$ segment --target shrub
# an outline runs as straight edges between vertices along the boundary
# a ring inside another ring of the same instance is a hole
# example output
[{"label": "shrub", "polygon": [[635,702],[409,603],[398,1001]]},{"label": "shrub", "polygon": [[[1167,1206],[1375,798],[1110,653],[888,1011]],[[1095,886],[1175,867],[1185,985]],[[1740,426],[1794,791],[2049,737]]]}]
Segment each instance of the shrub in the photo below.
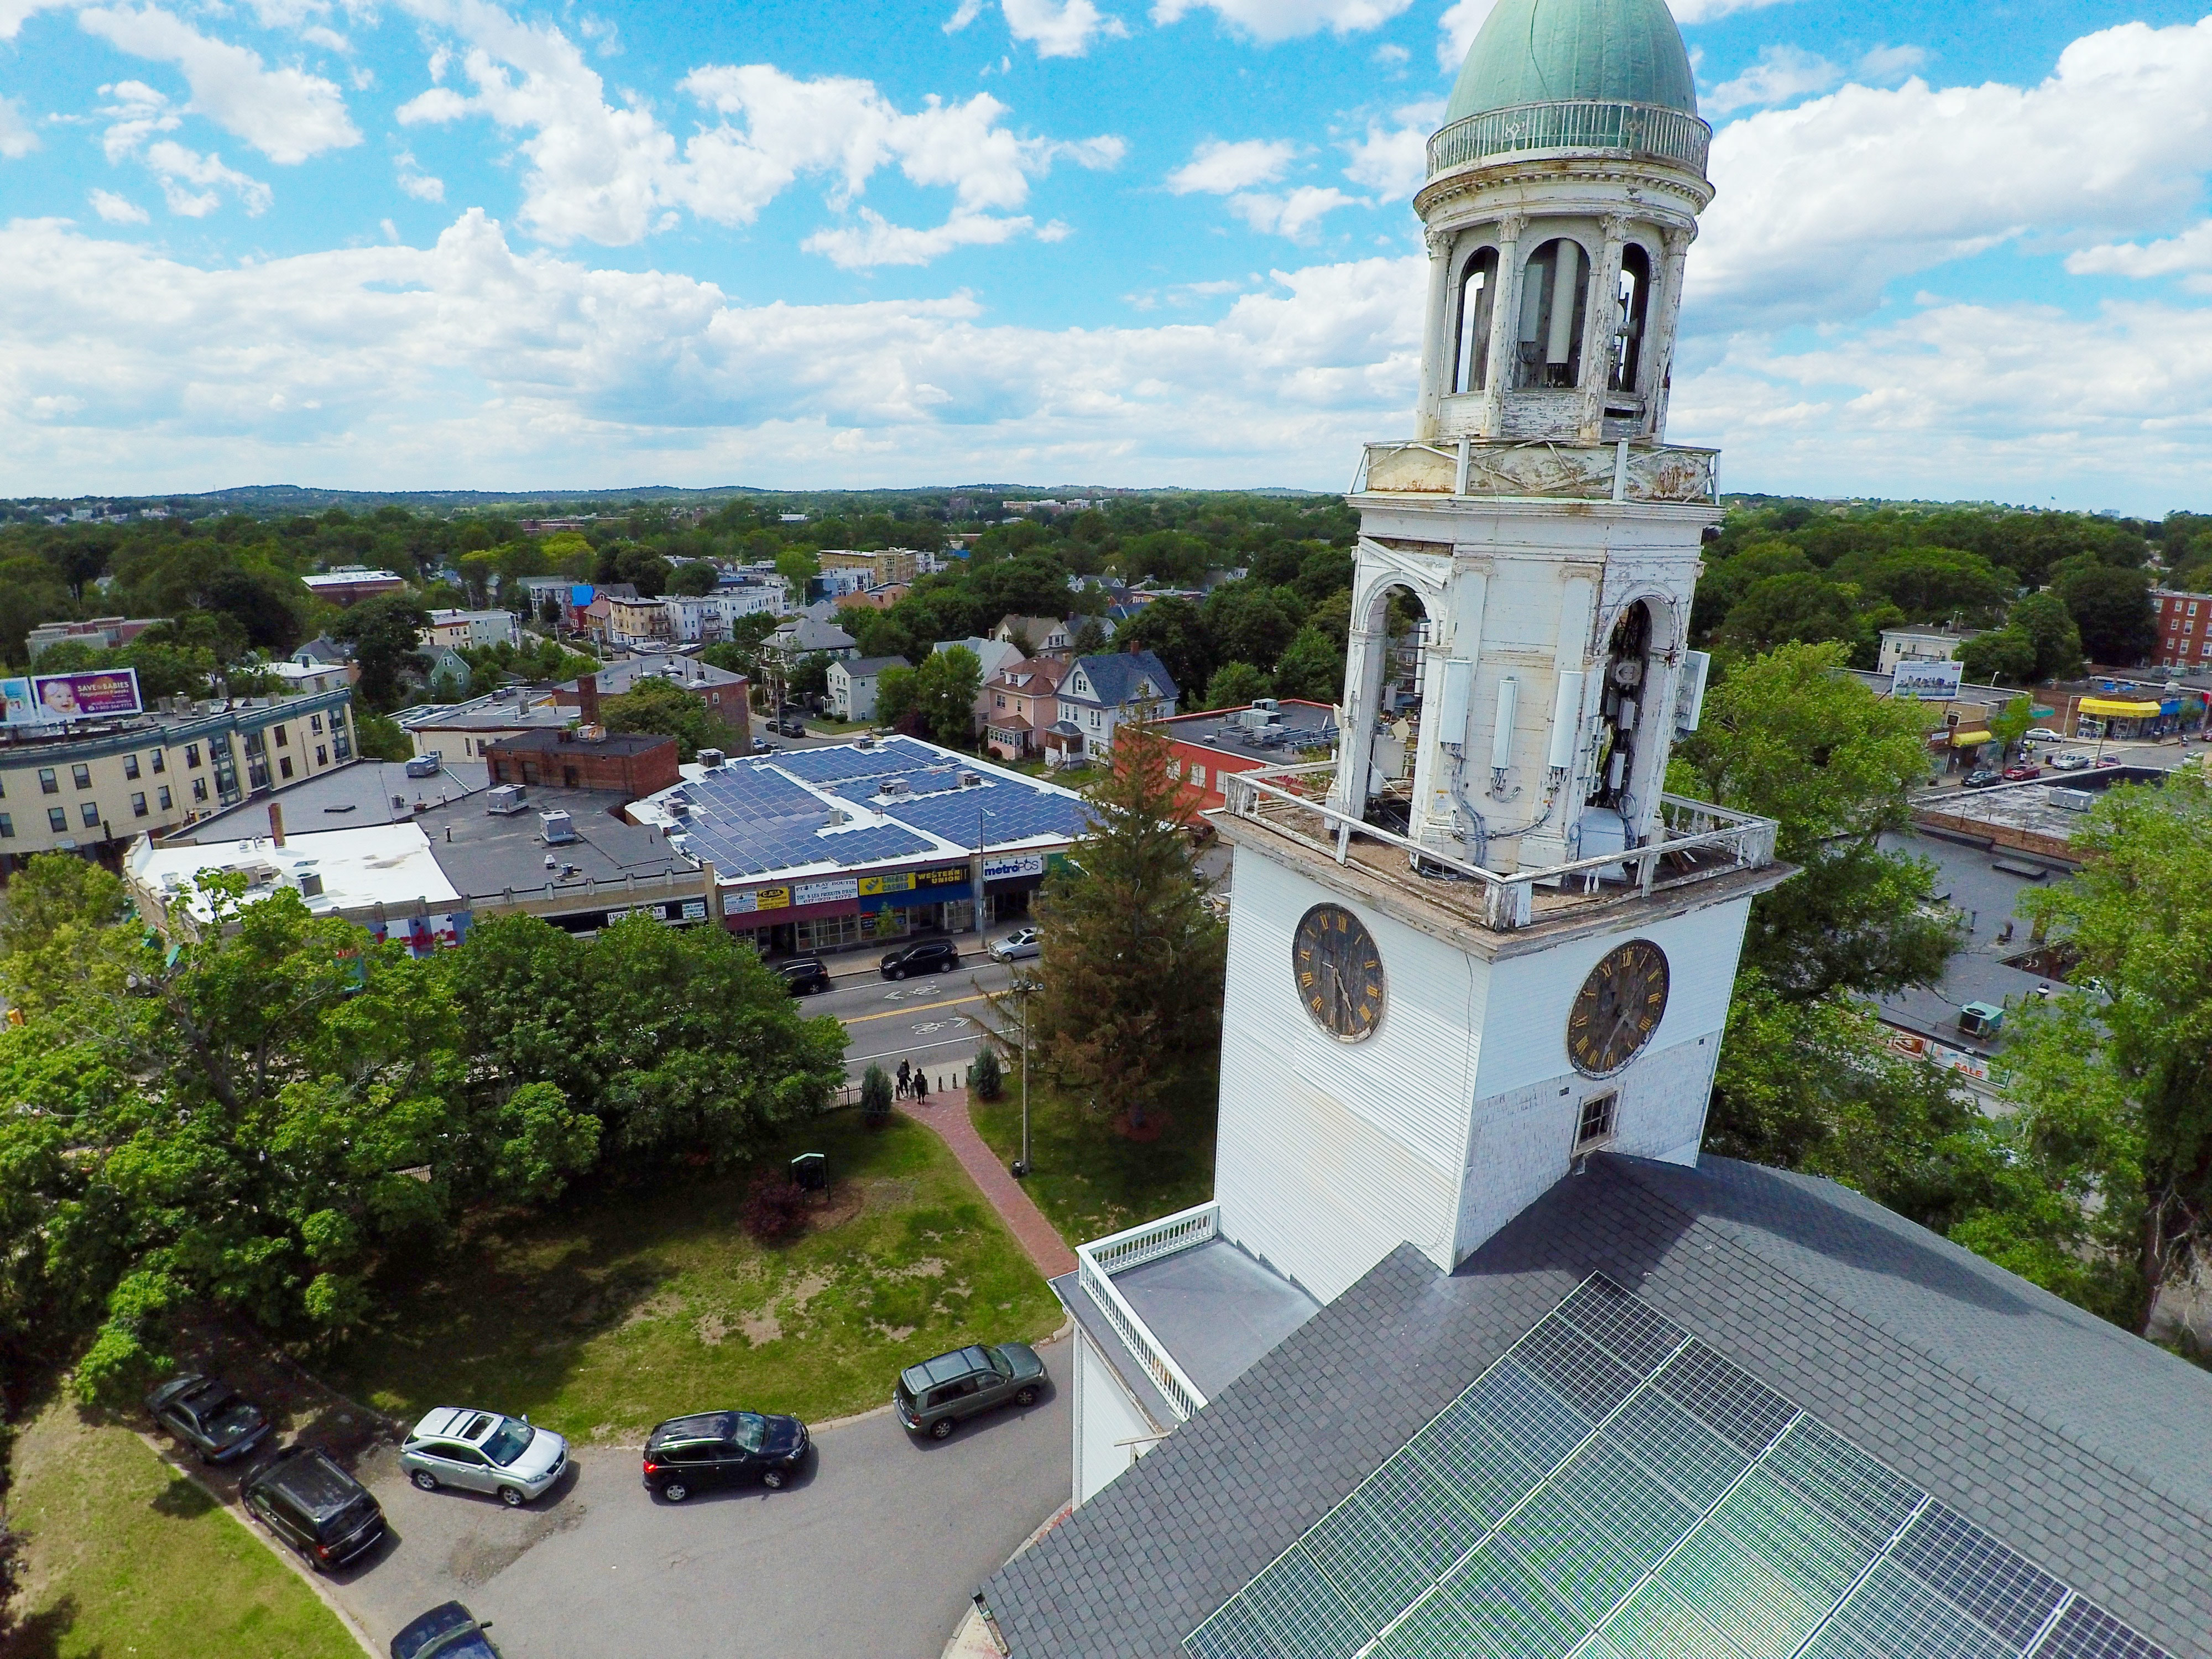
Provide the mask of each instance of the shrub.
[{"label": "shrub", "polygon": [[998,1100],[1003,1090],[1003,1073],[995,1048],[987,1044],[976,1053],[969,1072],[970,1086],[976,1097],[986,1102]]},{"label": "shrub", "polygon": [[780,1170],[757,1175],[749,1188],[743,1211],[743,1222],[749,1234],[758,1241],[770,1242],[787,1237],[798,1230],[803,1219],[805,1202],[804,1192]]},{"label": "shrub", "polygon": [[860,1106],[864,1125],[872,1128],[882,1128],[888,1124],[892,1109],[893,1091],[890,1078],[878,1064],[871,1064],[864,1075],[860,1093]]}]

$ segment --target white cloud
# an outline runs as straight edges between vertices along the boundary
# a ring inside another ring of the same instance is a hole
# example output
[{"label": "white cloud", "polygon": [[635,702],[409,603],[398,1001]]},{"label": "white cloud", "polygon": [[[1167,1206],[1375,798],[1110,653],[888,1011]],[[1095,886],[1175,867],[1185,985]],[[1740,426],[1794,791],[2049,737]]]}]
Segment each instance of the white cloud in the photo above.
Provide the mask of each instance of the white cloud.
[{"label": "white cloud", "polygon": [[975,21],[981,13],[982,0],[959,0],[959,3],[954,13],[942,26],[943,32],[950,34],[963,30]]},{"label": "white cloud", "polygon": [[1294,241],[1310,240],[1312,230],[1327,213],[1342,206],[1357,204],[1358,199],[1331,187],[1302,186],[1281,194],[1265,192],[1241,192],[1228,198],[1230,210],[1258,232],[1282,235]]},{"label": "white cloud", "polygon": [[326,50],[343,54],[351,53],[352,48],[349,40],[345,36],[326,27],[317,25],[307,27],[300,31],[301,38],[311,44],[320,46]]},{"label": "white cloud", "polygon": [[1190,161],[1166,178],[1166,187],[1176,195],[1197,192],[1223,194],[1278,180],[1297,155],[1298,146],[1290,140],[1249,140],[1232,143],[1206,141],[1196,146]]},{"label": "white cloud", "polygon": [[1686,26],[1711,21],[1739,11],[1760,9],[1784,2],[1783,0],[1668,0],[1670,9],[1678,22]]},{"label": "white cloud", "polygon": [[917,112],[902,112],[866,81],[832,76],[802,81],[767,64],[701,66],[684,77],[678,88],[720,118],[678,144],[646,106],[611,106],[600,78],[556,27],[526,26],[485,0],[404,0],[418,14],[455,28],[468,43],[459,60],[475,95],[434,85],[397,112],[402,123],[444,122],[481,112],[507,129],[525,131],[522,222],[545,241],[625,244],[640,240],[679,209],[726,224],[749,223],[768,203],[805,174],[828,178],[833,207],[848,207],[877,171],[894,165],[916,185],[951,189],[955,203],[944,227],[913,232],[878,221],[825,230],[818,246],[848,260],[881,248],[905,263],[921,250],[1005,239],[986,234],[981,216],[1023,207],[1032,180],[1061,160],[1090,168],[1116,165],[1126,146],[1110,135],[1069,143],[1021,136],[1002,125],[1008,107],[986,94],[950,104],[933,95]]},{"label": "white cloud", "polygon": [[1385,42],[1376,47],[1371,55],[1371,61],[1390,67],[1403,65],[1410,61],[1411,54],[1407,48],[1395,42]]},{"label": "white cloud", "polygon": [[73,0],[0,0],[0,41],[16,39],[24,22],[40,10],[54,9],[70,3]]},{"label": "white cloud", "polygon": [[169,12],[149,5],[137,10],[92,7],[78,13],[80,26],[131,55],[178,64],[192,89],[191,107],[281,164],[296,163],[326,150],[357,144],[362,137],[349,118],[341,93],[333,83],[293,66],[268,70],[257,52],[203,34]]},{"label": "white cloud", "polygon": [[1877,45],[1863,55],[1856,67],[1856,73],[1863,78],[1877,84],[1887,84],[1900,79],[1923,67],[1927,60],[1928,53],[1918,46]]},{"label": "white cloud", "polygon": [[165,94],[141,82],[127,81],[100,88],[100,94],[114,100],[98,112],[111,122],[102,137],[104,155],[112,164],[135,152],[153,132],[174,131],[181,125],[181,115],[170,106]]},{"label": "white cloud", "polygon": [[428,202],[443,202],[445,194],[445,187],[441,179],[422,173],[412,153],[403,152],[394,159],[398,184],[405,193],[419,200]]},{"label": "white cloud", "polygon": [[894,224],[865,206],[859,210],[860,225],[826,228],[812,234],[801,243],[802,250],[823,254],[844,269],[866,269],[882,265],[923,265],[958,246],[999,244],[1032,228],[1027,216],[1005,217],[956,211],[944,225],[915,229]]},{"label": "white cloud", "polygon": [[2201,221],[2175,237],[2149,242],[2107,244],[2079,250],[2066,258],[2066,270],[2076,275],[2114,275],[2139,280],[2182,274],[2191,279],[2184,285],[2201,289],[2208,286],[2205,273],[2212,272],[2212,221]]},{"label": "white cloud", "polygon": [[1495,3],[1495,0],[1457,0],[1440,17],[1437,53],[1439,66],[1448,75],[1455,76],[1460,70],[1474,39]]},{"label": "white cloud", "polygon": [[1232,29],[1261,41],[1270,42],[1312,34],[1324,28],[1340,37],[1377,27],[1405,10],[1412,0],[1156,0],[1150,15],[1153,21],[1163,26],[1177,22],[1194,9],[1213,9]]},{"label": "white cloud", "polygon": [[0,158],[20,159],[40,148],[40,139],[18,103],[4,95],[0,95]]},{"label": "white cloud", "polygon": [[1012,38],[1032,44],[1040,58],[1079,57],[1086,53],[1094,37],[1125,37],[1128,30],[1119,17],[1101,14],[1091,0],[1001,0],[1001,9]]},{"label": "white cloud", "polygon": [[143,208],[123,196],[96,187],[89,192],[89,200],[95,211],[103,221],[117,224],[149,222],[150,216]]},{"label": "white cloud", "polygon": [[1351,161],[1345,172],[1351,181],[1368,188],[1384,201],[1409,199],[1427,179],[1427,141],[1442,120],[1444,106],[1441,99],[1408,105],[1392,112],[1393,127],[1370,119],[1365,138],[1346,145]]},{"label": "white cloud", "polygon": [[2086,36],[2068,46],[2050,78],[2025,88],[1995,83],[1935,91],[1917,79],[1892,91],[1852,86],[1787,111],[1763,112],[1730,124],[1716,135],[1711,167],[1719,194],[1705,215],[1689,279],[1696,325],[1709,330],[1836,320],[1874,307],[1893,279],[2017,239],[2137,235],[2163,229],[2197,200],[2212,125],[2212,18],[2194,25],[2155,29],[2134,22]]},{"label": "white cloud", "polygon": [[1699,101],[1710,114],[1725,114],[1741,108],[1780,105],[1807,94],[1827,91],[1844,79],[1844,71],[1825,58],[1785,45],[1764,47],[1756,63],[1736,77],[1717,87]]},{"label": "white cloud", "polygon": [[553,254],[513,252],[497,224],[471,210],[428,248],[374,246],[204,269],[47,220],[0,226],[0,487],[9,490],[201,487],[213,477],[296,476],[370,487],[539,487],[562,477],[633,476],[703,483],[770,476],[797,487],[986,474],[1194,484],[1341,479],[1364,440],[1402,421],[1417,375],[1422,261],[1374,259],[1280,273],[1212,324],[1049,330],[991,324],[969,296],[836,306],[738,305],[715,287],[669,272],[600,270]]},{"label": "white cloud", "polygon": [[203,155],[172,141],[163,139],[147,147],[146,160],[161,187],[170,212],[182,216],[204,217],[217,210],[225,190],[234,195],[249,216],[258,216],[267,210],[273,199],[269,185],[226,166],[216,153]]}]

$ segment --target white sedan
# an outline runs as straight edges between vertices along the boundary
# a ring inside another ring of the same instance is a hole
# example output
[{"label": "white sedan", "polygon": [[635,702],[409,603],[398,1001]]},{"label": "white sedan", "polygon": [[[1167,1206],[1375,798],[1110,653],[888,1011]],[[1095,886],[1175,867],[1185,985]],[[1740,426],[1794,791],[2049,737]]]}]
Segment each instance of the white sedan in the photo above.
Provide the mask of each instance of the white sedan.
[{"label": "white sedan", "polygon": [[1034,926],[1019,929],[1004,939],[991,942],[987,948],[994,961],[1006,962],[1039,957],[1041,951],[1038,931]]},{"label": "white sedan", "polygon": [[2046,726],[2038,726],[2030,729],[2023,734],[2026,741],[2054,743],[2063,741],[2063,733]]},{"label": "white sedan", "polygon": [[428,1413],[407,1435],[399,1460],[416,1486],[427,1492],[447,1487],[493,1493],[512,1508],[540,1496],[558,1480],[567,1466],[567,1443],[560,1434],[497,1413],[441,1407]]}]

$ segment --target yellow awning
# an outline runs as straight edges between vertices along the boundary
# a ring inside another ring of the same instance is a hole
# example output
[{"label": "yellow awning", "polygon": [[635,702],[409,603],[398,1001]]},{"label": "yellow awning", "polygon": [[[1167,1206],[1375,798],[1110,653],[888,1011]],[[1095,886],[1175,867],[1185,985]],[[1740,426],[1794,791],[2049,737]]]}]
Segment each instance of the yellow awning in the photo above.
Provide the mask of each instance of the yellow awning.
[{"label": "yellow awning", "polygon": [[2089,697],[2081,699],[2077,706],[2080,712],[2094,715],[2123,718],[2147,718],[2157,716],[2161,706],[2157,702],[2115,698]]},{"label": "yellow awning", "polygon": [[1977,746],[1992,740],[1992,733],[1984,728],[1969,731],[1964,730],[1954,732],[1951,737],[1952,745],[1955,747],[1967,747]]}]

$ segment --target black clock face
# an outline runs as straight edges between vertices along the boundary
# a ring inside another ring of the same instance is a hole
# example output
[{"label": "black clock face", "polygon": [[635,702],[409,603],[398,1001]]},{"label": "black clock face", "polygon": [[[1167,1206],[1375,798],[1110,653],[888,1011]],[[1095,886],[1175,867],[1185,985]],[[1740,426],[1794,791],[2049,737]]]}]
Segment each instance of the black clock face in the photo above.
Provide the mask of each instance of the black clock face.
[{"label": "black clock face", "polygon": [[1667,957],[1656,944],[1638,939],[1615,948],[1593,969],[1572,1003],[1566,1033],[1568,1054],[1576,1070],[1594,1079],[1609,1076],[1623,1068],[1647,1043],[1663,1018],[1670,985]]},{"label": "black clock face", "polygon": [[1293,966],[1298,992],[1311,1018],[1331,1036],[1343,1042],[1358,1042],[1373,1033],[1382,1018],[1388,992],[1378,949],[1360,920],[1339,905],[1325,904],[1310,908],[1301,920],[1293,940]]}]

